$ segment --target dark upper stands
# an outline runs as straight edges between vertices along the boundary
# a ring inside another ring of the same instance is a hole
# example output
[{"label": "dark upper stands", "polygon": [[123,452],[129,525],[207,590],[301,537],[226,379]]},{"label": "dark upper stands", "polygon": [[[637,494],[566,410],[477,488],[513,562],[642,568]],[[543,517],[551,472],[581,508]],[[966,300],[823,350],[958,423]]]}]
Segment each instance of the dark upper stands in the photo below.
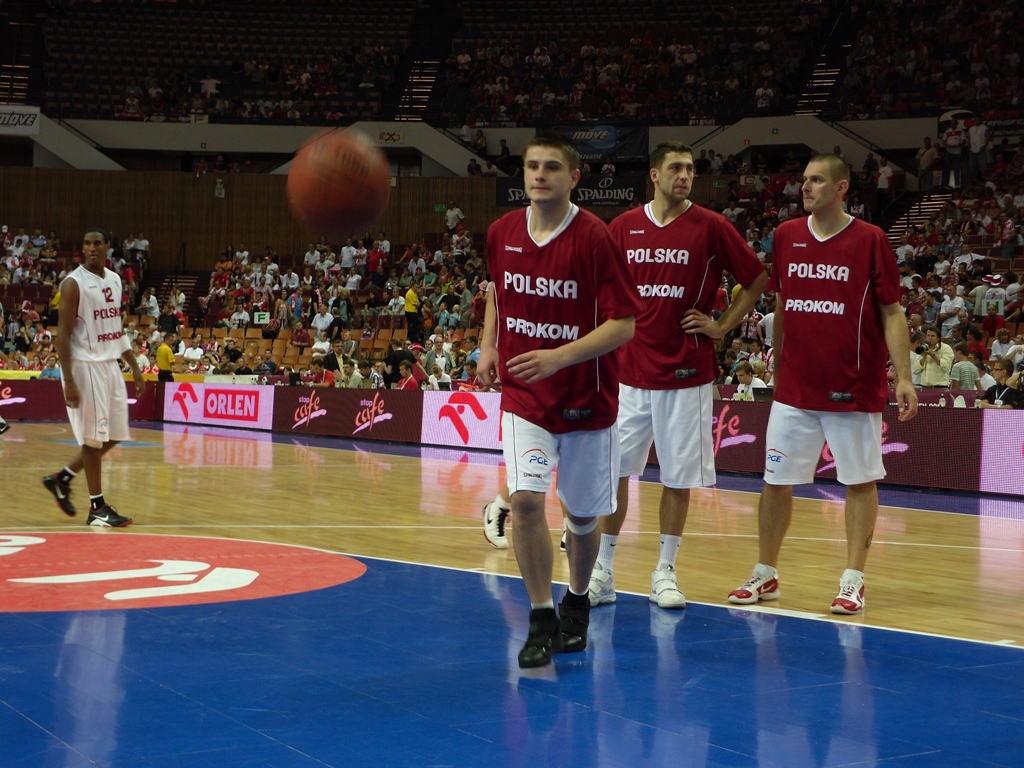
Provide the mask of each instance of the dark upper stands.
[{"label": "dark upper stands", "polygon": [[[317,120],[336,110],[344,122],[373,117],[379,109],[381,92],[393,79],[396,59],[410,44],[414,0],[357,0],[338,4],[297,4],[268,7],[251,3],[219,3],[209,6],[138,6],[123,4],[80,7],[48,19],[45,34],[46,75],[45,112],[60,117],[109,118],[123,111],[127,89],[134,84],[148,93],[147,77],[163,81],[166,120],[188,115],[189,107],[179,106],[190,90],[199,94],[199,79],[211,75],[223,82],[219,88],[232,104],[225,118],[230,119],[245,100],[304,101],[306,119]],[[312,86],[303,95],[277,74],[290,63],[304,71],[308,63],[332,64],[327,73],[314,73]],[[270,67],[265,83],[254,83],[242,70],[248,59]],[[363,47],[383,47],[385,55],[367,56],[364,63]],[[140,100],[143,113],[149,114],[148,94]],[[361,87],[369,70],[371,87]]]},{"label": "dark upper stands", "polygon": [[[685,124],[714,117],[730,121],[756,112],[755,90],[765,82],[774,90],[773,112],[794,98],[821,45],[832,7],[789,0],[743,0],[726,5],[652,2],[642,4],[608,0],[559,2],[502,0],[495,2],[464,4],[462,28],[457,32],[446,68],[447,88],[444,115],[449,123],[460,124],[464,121],[533,123],[576,118],[580,111],[586,118],[615,116],[631,96],[638,105],[633,116],[656,124]],[[555,94],[570,95],[578,83],[585,83],[579,102],[536,111],[518,109],[511,98],[521,91],[532,95],[532,104],[548,89]],[[484,90],[500,76],[508,77],[509,87],[502,111]],[[616,83],[609,87],[598,85],[595,71],[614,61],[623,66]],[[526,61],[536,48],[548,48],[551,65],[540,67]],[[580,56],[584,45],[609,48],[609,55]],[[725,86],[731,71],[737,75],[738,87],[733,93]],[[514,58],[513,66],[502,66],[500,56],[509,51]],[[457,56],[468,53],[472,62],[460,66]],[[693,47],[676,53],[668,49],[673,45]]]}]

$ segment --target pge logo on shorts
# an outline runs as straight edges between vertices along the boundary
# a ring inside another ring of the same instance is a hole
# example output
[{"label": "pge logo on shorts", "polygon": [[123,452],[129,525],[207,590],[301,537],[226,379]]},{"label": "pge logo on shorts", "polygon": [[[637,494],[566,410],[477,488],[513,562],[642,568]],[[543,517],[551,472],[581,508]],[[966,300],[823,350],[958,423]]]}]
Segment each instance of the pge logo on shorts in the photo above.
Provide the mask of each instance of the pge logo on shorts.
[{"label": "pge logo on shorts", "polygon": [[772,448],[773,449],[768,449],[766,457],[768,462],[775,463],[775,464],[780,463],[788,456],[782,452]]},{"label": "pge logo on shorts", "polygon": [[543,451],[539,449],[531,449],[522,454],[522,459],[527,465],[534,466],[540,466],[547,467],[550,463],[549,459]]}]

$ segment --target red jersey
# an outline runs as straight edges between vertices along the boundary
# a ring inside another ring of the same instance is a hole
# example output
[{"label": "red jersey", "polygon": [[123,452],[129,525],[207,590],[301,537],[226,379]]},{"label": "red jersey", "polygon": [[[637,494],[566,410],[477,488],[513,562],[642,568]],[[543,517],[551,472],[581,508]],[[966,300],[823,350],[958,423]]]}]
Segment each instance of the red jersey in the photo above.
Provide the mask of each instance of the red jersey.
[{"label": "red jersey", "polygon": [[598,217],[573,205],[559,229],[543,243],[537,244],[528,231],[528,209],[513,211],[493,223],[487,233],[487,258],[495,296],[497,343],[502,384],[502,409],[516,414],[554,434],[608,428],[616,421],[618,407],[618,360],[614,352],[571,366],[529,386],[508,373],[506,362],[527,351],[556,348],[587,335],[608,319],[633,317],[641,308],[623,255]]},{"label": "red jersey", "polygon": [[636,318],[636,331],[633,339],[619,349],[621,382],[633,387],[656,390],[685,388],[710,383],[718,374],[713,340],[701,334],[687,334],[680,326],[684,313],[693,306],[708,315],[712,313],[725,271],[731,272],[742,285],[750,285],[765,269],[747,244],[725,217],[691,203],[684,213],[665,226],[658,223],[649,204],[622,214],[611,223],[610,230],[626,259],[643,306]]},{"label": "red jersey", "polygon": [[880,306],[900,302],[899,273],[894,252],[881,228],[853,218],[845,229],[821,242],[811,230],[811,217],[782,223],[776,231],[770,288],[778,292],[776,311],[783,310],[784,337],[781,358],[776,361],[777,379],[776,400],[805,410],[882,412],[887,400],[886,360],[887,352]]}]

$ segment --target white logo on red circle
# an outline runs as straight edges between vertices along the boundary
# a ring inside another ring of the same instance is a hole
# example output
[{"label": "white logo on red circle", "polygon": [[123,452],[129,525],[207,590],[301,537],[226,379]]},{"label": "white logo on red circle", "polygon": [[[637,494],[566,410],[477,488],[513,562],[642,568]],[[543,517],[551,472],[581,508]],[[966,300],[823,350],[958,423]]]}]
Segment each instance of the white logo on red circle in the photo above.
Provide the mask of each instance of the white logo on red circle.
[{"label": "white logo on red circle", "polygon": [[342,555],[297,546],[240,540],[142,534],[90,532],[86,533],[0,534],[0,612],[72,611],[180,606],[255,599],[307,592],[342,584],[364,575],[365,564]]}]

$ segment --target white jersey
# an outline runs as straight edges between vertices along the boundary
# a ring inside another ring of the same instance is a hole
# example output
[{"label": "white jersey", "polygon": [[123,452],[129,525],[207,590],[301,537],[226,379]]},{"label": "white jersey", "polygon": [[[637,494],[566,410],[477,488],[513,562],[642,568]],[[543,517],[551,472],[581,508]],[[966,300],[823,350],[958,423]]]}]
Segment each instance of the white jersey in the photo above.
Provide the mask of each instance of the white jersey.
[{"label": "white jersey", "polygon": [[122,284],[119,276],[106,268],[101,278],[83,266],[79,266],[67,278],[75,280],[79,288],[78,311],[71,338],[74,359],[90,362],[100,362],[116,360],[126,351],[130,349],[130,343],[124,334],[120,309],[122,293]]}]

